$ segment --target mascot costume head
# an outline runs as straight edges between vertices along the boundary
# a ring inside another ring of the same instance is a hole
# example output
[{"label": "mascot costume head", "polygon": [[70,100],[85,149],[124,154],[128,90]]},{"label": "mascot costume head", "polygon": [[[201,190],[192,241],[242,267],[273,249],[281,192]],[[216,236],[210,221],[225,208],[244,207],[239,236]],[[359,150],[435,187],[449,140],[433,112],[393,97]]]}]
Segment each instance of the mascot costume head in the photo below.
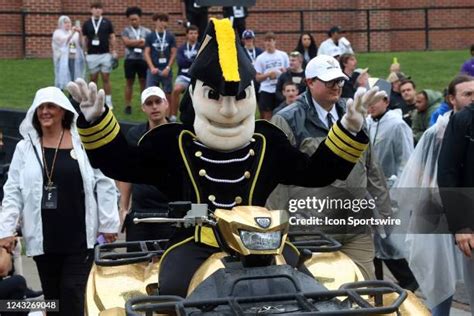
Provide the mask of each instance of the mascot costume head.
[{"label": "mascot costume head", "polygon": [[211,19],[197,56],[189,71],[192,81],[189,90],[195,112],[194,127],[197,138],[206,146],[217,150],[226,151],[240,148],[249,142],[254,132],[255,123],[256,98],[253,83],[255,71],[253,66],[238,42],[231,24],[230,20],[226,19],[219,20]]}]

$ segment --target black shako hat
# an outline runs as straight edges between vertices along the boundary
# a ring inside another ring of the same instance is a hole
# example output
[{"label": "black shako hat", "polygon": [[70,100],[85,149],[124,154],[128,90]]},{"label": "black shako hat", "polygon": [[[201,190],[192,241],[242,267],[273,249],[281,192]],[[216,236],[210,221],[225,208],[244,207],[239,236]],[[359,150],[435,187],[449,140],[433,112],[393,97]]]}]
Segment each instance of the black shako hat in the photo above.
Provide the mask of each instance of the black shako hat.
[{"label": "black shako hat", "polygon": [[207,28],[205,36],[201,44],[200,49],[189,71],[189,76],[193,79],[197,79],[202,81],[224,96],[236,96],[248,87],[255,76],[256,72],[252,64],[235,36],[235,32],[229,19],[219,19],[211,18]]}]

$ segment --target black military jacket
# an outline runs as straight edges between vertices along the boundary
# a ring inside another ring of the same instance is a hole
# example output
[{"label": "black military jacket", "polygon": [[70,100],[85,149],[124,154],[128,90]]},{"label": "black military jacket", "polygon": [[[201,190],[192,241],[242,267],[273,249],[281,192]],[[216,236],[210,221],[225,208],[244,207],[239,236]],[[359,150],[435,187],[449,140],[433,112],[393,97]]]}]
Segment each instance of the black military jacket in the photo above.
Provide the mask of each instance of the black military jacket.
[{"label": "black military jacket", "polygon": [[255,132],[250,142],[241,148],[226,153],[208,148],[197,139],[192,129],[180,124],[165,124],[151,130],[142,137],[138,147],[129,146],[113,114],[107,110],[102,117],[91,126],[84,119],[82,114],[78,120],[79,134],[93,166],[100,169],[106,175],[114,179],[127,182],[153,184],[172,201],[191,201],[195,203],[208,203],[211,209],[218,208],[231,208],[236,205],[251,205],[264,206],[268,196],[279,183],[309,187],[325,186],[337,179],[345,179],[354,166],[353,162],[346,159],[348,155],[361,155],[368,142],[367,136],[362,132],[355,136],[344,130],[340,123],[334,124],[333,131],[315,153],[310,157],[291,146],[285,134],[277,127],[266,121],[258,120],[255,125]]}]

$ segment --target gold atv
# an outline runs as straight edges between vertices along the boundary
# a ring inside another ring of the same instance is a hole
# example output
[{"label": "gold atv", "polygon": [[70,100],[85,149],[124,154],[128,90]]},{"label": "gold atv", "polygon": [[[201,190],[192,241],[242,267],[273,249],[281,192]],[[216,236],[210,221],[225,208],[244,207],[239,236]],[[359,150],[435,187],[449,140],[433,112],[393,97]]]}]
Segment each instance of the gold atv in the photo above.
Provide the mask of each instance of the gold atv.
[{"label": "gold atv", "polygon": [[[431,315],[413,294],[392,283],[384,281],[365,281],[357,266],[346,256],[337,250],[342,246],[338,242],[320,233],[296,233],[288,235],[289,224],[287,211],[271,211],[261,207],[241,206],[228,210],[218,209],[209,215],[206,205],[193,204],[190,211],[182,218],[135,218],[135,222],[163,223],[170,222],[186,227],[195,226],[212,230],[221,252],[217,252],[207,259],[196,272],[189,286],[187,298],[175,296],[159,296],[158,284],[159,258],[164,252],[166,240],[109,244],[97,246],[95,252],[95,262],[89,277],[86,296],[86,308],[88,315],[149,315],[166,314],[189,315],[254,315],[258,314],[315,315]],[[293,239],[299,240],[292,243],[301,253],[296,268],[287,264],[282,254],[286,244]],[[120,251],[132,245],[139,246],[141,251],[126,252]]]}]

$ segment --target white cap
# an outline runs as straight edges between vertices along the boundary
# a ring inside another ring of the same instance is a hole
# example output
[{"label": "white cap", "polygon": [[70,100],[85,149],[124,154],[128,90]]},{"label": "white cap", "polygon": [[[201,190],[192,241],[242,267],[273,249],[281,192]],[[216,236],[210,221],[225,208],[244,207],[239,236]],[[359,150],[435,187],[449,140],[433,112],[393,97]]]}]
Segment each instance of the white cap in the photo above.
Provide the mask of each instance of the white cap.
[{"label": "white cap", "polygon": [[340,67],[339,62],[334,58],[330,56],[326,55],[320,55],[310,60],[306,67],[305,73],[306,79],[311,79],[317,77],[323,81],[330,81],[339,78],[349,79],[342,71]]},{"label": "white cap", "polygon": [[156,96],[162,99],[166,99],[166,96],[162,89],[158,87],[154,86],[153,86],[144,90],[141,95],[141,104],[144,104],[148,97],[152,96]]}]

